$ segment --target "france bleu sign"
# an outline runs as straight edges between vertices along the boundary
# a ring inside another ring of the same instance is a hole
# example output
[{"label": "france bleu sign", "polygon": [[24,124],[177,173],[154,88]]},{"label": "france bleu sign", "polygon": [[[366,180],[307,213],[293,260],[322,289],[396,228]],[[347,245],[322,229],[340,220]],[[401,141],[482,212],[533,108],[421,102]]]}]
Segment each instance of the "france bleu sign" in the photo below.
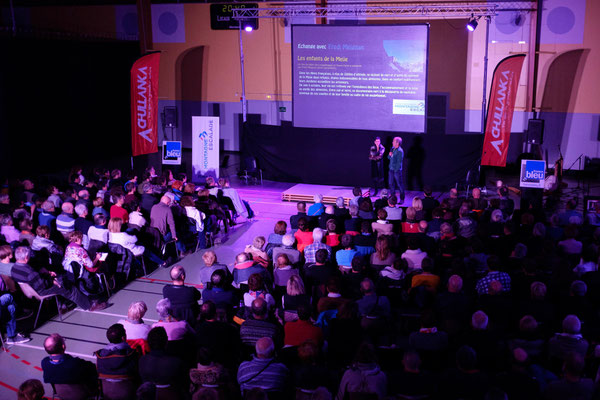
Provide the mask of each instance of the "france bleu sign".
[{"label": "france bleu sign", "polygon": [[546,162],[539,160],[521,160],[520,187],[533,188],[544,188],[546,167]]}]

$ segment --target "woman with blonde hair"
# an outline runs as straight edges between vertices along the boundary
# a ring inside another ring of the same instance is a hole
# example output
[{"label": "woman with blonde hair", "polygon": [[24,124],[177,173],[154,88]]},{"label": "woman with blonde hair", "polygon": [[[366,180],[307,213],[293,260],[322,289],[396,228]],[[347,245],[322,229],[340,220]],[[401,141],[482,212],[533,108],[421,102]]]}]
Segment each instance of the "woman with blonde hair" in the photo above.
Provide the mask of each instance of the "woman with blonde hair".
[{"label": "woman with blonde hair", "polygon": [[284,321],[287,322],[294,321],[298,319],[297,311],[299,306],[302,304],[310,308],[310,296],[306,294],[304,283],[299,275],[291,275],[287,281],[286,290],[281,299],[282,305],[284,312]]},{"label": "woman with blonde hair", "polygon": [[393,265],[396,259],[396,255],[391,251],[390,246],[390,236],[378,236],[375,247],[375,253],[371,254],[370,259],[370,264],[375,270],[379,271],[385,267]]},{"label": "woman with blonde hair", "polygon": [[127,318],[117,321],[124,326],[127,335],[127,340],[147,339],[148,333],[151,329],[150,325],[144,323],[143,319],[142,319],[147,311],[147,306],[145,302],[141,301],[136,301],[131,303],[128,309]]},{"label": "woman with blonde hair", "polygon": [[111,218],[108,224],[109,237],[108,242],[110,244],[117,244],[122,246],[132,252],[135,257],[143,255],[145,250],[144,246],[137,245],[137,239],[135,236],[131,235],[126,232],[121,232],[123,221],[121,218]]},{"label": "woman with blonde hair", "polygon": [[425,212],[423,208],[423,203],[421,198],[417,197],[415,197],[412,202],[412,206],[415,210],[416,211],[415,215],[415,219],[418,221],[423,220],[425,217]]}]

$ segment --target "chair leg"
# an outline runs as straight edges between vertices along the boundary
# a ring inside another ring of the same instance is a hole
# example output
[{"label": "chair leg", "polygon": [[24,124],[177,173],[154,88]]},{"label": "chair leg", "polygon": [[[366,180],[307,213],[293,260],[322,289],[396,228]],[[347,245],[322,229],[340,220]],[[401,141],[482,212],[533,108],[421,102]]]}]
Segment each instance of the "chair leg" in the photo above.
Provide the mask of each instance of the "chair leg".
[{"label": "chair leg", "polygon": [[148,275],[147,274],[144,258],[143,256],[139,257],[141,258],[141,262],[144,273],[144,276]]},{"label": "chair leg", "polygon": [[37,324],[42,307],[43,303],[43,300],[41,300],[40,303],[34,324],[34,327],[32,328],[36,329],[37,328]]},{"label": "chair leg", "polygon": [[58,312],[59,318],[62,323],[63,319],[62,315],[58,298],[58,296],[54,296],[55,298],[56,303]]}]

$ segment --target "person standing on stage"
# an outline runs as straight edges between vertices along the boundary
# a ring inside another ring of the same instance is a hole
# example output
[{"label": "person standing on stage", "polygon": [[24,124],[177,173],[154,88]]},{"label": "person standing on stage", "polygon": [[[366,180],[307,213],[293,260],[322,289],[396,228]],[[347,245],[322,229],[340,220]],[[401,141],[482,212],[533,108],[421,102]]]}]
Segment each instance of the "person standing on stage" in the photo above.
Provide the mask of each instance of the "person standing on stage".
[{"label": "person standing on stage", "polygon": [[402,142],[402,138],[398,137],[394,137],[392,144],[392,148],[388,155],[388,159],[390,160],[389,169],[389,182],[390,196],[396,196],[396,191],[399,191],[400,195],[400,204],[402,204],[405,198],[405,194],[403,185],[402,168],[404,156],[404,152],[401,146]]},{"label": "person standing on stage", "polygon": [[371,196],[375,196],[380,188],[383,188],[384,177],[383,170],[383,157],[385,152],[385,148],[381,143],[380,137],[375,137],[374,145],[370,147],[369,160],[371,160],[371,177],[373,181],[373,188],[370,194]]}]

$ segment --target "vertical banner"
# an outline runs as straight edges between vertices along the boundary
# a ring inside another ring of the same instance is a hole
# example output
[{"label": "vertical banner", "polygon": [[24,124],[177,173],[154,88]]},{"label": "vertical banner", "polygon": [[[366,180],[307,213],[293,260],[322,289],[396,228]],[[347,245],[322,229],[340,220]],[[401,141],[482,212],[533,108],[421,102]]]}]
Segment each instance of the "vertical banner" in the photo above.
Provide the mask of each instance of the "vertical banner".
[{"label": "vertical banner", "polygon": [[494,72],[487,112],[485,135],[483,146],[481,165],[500,166],[506,166],[506,160],[516,97],[521,71],[525,56],[523,53],[505,58],[497,65]]},{"label": "vertical banner", "polygon": [[219,177],[219,117],[192,116],[192,167],[194,180],[197,181],[201,180],[201,177],[210,176],[217,178]]},{"label": "vertical banner", "polygon": [[158,91],[159,75],[160,53],[156,52],[142,57],[136,61],[131,69],[131,106],[132,128],[132,156],[158,152],[158,147],[157,138],[158,134],[157,130],[158,126]]}]

